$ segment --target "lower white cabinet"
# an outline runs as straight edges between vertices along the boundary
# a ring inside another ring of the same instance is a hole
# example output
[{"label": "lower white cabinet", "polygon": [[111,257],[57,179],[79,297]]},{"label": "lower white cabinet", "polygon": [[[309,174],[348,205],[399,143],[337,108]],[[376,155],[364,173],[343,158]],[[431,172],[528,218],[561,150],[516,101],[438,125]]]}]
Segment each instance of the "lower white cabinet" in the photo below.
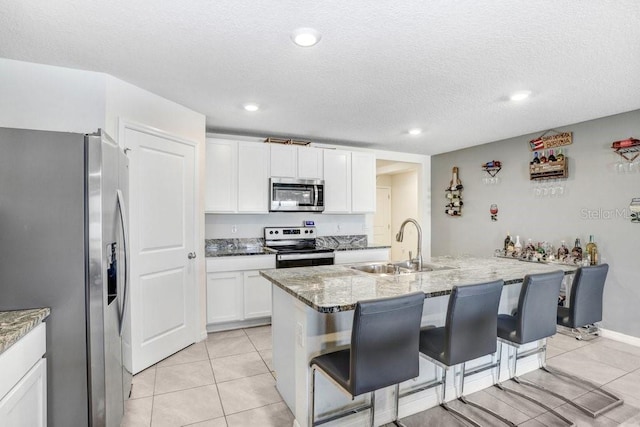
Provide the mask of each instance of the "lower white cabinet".
[{"label": "lower white cabinet", "polygon": [[271,283],[259,274],[259,271],[248,271],[243,273],[244,297],[244,305],[243,309],[244,319],[247,319],[271,316]]},{"label": "lower white cabinet", "polygon": [[226,272],[222,273],[207,273],[207,323],[217,323],[235,321],[243,320],[243,278],[242,273],[234,272]]},{"label": "lower white cabinet", "polygon": [[43,322],[0,355],[0,426],[18,426],[43,427],[47,425],[47,403],[46,360],[42,357],[46,349],[46,327]]},{"label": "lower white cabinet", "polygon": [[259,274],[259,270],[275,268],[275,255],[217,257],[207,259],[207,325],[214,325],[227,324],[228,329],[250,325],[252,320],[271,317],[271,283]]}]

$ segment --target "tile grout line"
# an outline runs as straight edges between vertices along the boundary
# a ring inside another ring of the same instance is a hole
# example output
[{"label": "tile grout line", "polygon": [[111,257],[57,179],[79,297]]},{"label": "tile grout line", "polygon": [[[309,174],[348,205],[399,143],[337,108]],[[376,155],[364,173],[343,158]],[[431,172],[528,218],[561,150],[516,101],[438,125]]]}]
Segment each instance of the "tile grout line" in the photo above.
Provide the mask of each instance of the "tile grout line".
[{"label": "tile grout line", "polygon": [[223,412],[223,416],[225,421],[225,423],[228,427],[228,421],[226,416],[226,412],[221,398],[220,392],[211,361],[211,356],[208,347],[205,342],[205,347],[209,361],[209,366],[211,367],[214,383],[218,397],[218,400],[221,408]]}]

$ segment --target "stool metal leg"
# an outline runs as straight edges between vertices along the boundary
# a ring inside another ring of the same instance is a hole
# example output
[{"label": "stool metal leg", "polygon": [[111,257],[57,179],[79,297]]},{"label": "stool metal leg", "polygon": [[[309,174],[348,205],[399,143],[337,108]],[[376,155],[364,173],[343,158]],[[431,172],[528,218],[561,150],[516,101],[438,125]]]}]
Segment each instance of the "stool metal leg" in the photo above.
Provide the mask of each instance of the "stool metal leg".
[{"label": "stool metal leg", "polygon": [[[546,366],[546,342],[540,350],[542,354],[541,359],[541,369],[550,374],[564,377],[597,393],[598,393],[611,400],[611,402],[603,407],[595,411],[591,410],[585,406],[577,403],[566,397],[547,388],[530,381],[521,379],[518,377],[514,377],[519,383],[545,392],[573,406],[588,415],[594,418],[614,408],[623,404],[624,400],[611,393],[604,390],[598,385],[579,377],[570,374],[560,370],[550,368]],[[519,358],[529,355],[526,353]],[[518,357],[515,358],[517,362]],[[516,353],[517,356],[517,348]]]},{"label": "stool metal leg", "polygon": [[310,427],[314,427],[315,425],[314,412],[314,408],[315,386],[315,374],[316,370],[315,367],[312,367],[311,372],[311,382],[310,395],[311,393],[310,400],[309,425]]},{"label": "stool metal leg", "polygon": [[[574,422],[568,419],[544,403],[526,394],[504,386],[503,383],[499,382],[501,369],[501,364],[498,365],[498,383],[494,384],[499,390],[518,396],[531,402],[543,408],[564,422],[569,426],[575,426]],[[514,374],[517,372],[518,348],[508,344],[507,351],[507,363],[510,379],[522,385],[522,380]],[[515,350],[513,358],[513,367],[511,363],[511,346]],[[502,345],[502,341],[499,339],[499,347],[498,351],[501,352]]]}]

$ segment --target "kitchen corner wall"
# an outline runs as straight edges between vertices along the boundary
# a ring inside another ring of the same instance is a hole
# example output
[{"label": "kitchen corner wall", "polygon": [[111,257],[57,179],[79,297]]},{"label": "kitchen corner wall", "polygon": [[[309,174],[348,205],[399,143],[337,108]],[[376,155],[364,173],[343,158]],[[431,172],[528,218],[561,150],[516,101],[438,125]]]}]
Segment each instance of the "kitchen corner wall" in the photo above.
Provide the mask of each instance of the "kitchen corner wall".
[{"label": "kitchen corner wall", "polygon": [[[432,255],[465,254],[491,257],[495,249],[502,247],[507,231],[513,236],[519,235],[523,245],[529,237],[534,241],[548,241],[557,248],[562,239],[572,248],[576,237],[580,237],[583,247],[588,241],[589,235],[593,234],[601,256],[601,262],[607,262],[610,266],[604,297],[603,328],[640,338],[640,269],[638,262],[640,251],[640,224],[630,223],[628,208],[632,197],[640,197],[640,171],[625,173],[616,171],[616,164],[621,158],[611,151],[611,142],[631,137],[640,138],[640,110],[556,128],[559,132],[573,132],[573,144],[565,147],[564,152],[569,161],[569,177],[564,182],[564,195],[560,197],[537,197],[533,194],[536,183],[529,180],[528,169],[532,154],[527,142],[545,131],[439,155],[432,157],[432,199]],[[464,189],[462,195],[464,204],[462,217],[449,217],[444,213],[446,202],[444,189],[450,184],[452,166],[458,166]],[[492,160],[501,160],[500,184],[484,185],[481,179],[487,174],[480,169],[482,164]],[[492,203],[498,204],[498,222],[491,222],[489,208]]]}]

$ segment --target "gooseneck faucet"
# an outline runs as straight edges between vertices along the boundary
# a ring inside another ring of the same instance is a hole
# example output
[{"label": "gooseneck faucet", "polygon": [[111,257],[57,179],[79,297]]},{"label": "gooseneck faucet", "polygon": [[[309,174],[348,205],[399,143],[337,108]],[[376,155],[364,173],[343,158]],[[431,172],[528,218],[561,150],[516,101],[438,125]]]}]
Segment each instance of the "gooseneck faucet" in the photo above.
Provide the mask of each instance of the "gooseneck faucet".
[{"label": "gooseneck faucet", "polygon": [[[415,225],[418,233],[417,244],[417,255],[418,271],[422,270],[423,261],[422,256],[422,231],[420,226],[416,220],[412,218],[408,218],[402,223],[399,231],[396,235],[396,242],[402,242],[403,240],[404,228],[407,223],[411,223]],[[410,256],[410,262],[414,261]]]}]

